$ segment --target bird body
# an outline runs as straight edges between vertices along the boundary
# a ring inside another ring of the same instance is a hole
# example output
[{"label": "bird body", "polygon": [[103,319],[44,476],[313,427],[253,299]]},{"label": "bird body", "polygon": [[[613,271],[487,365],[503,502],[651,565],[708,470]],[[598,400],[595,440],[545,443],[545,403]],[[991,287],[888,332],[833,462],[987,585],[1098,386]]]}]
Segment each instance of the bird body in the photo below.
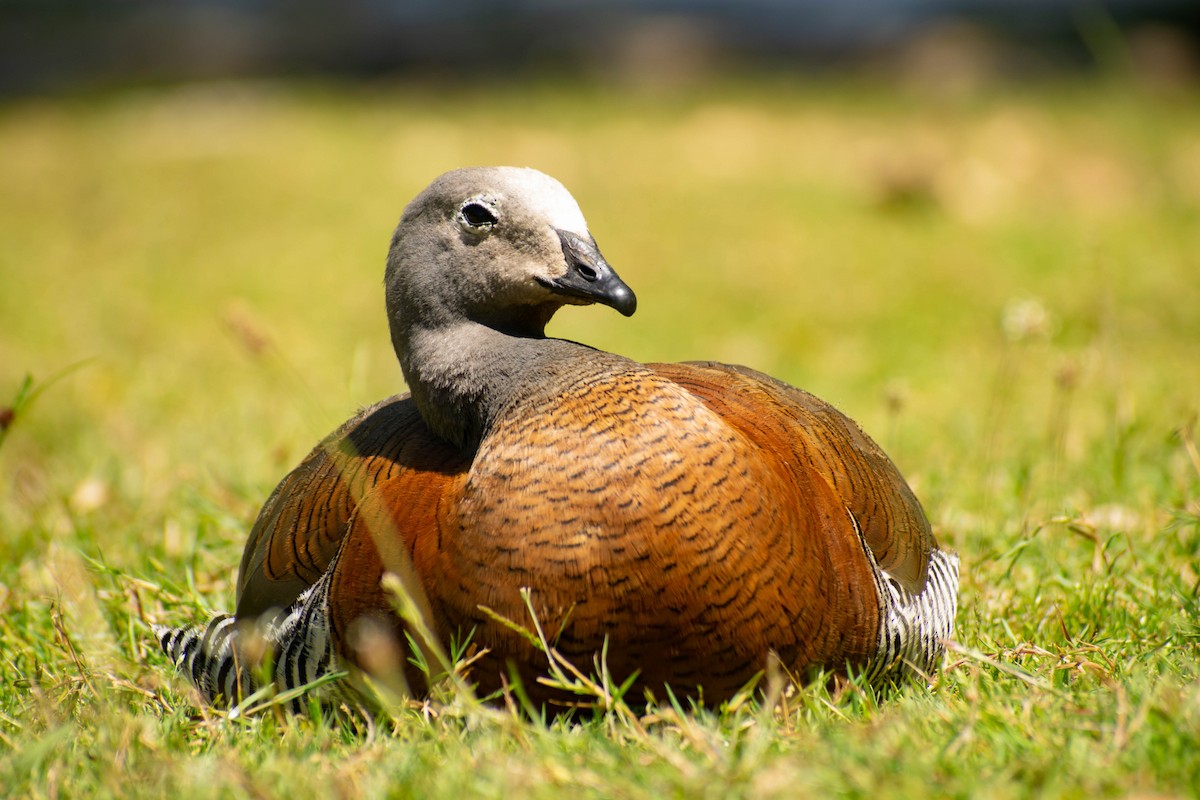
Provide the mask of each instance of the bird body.
[{"label": "bird body", "polygon": [[276,651],[276,683],[293,687],[337,666],[370,667],[359,644],[362,621],[371,620],[400,642],[404,628],[381,584],[385,572],[402,575],[430,632],[444,642],[468,634],[480,653],[470,676],[484,692],[496,691],[514,670],[534,699],[554,699],[537,681],[547,662],[525,635],[498,620],[527,621],[523,588],[544,630],[556,632],[555,649],[584,668],[604,649],[611,675],[657,693],[665,687],[716,702],[730,696],[763,669],[772,653],[799,678],[814,668],[858,668],[873,676],[934,670],[953,625],[958,560],[938,546],[919,503],[889,458],[849,418],[808,393],[743,367],[712,363],[647,364],[544,335],[544,325],[561,305],[601,302],[632,314],[634,296],[600,255],[575,204],[559,183],[534,171],[495,168],[457,171],[438,179],[406,209],[391,247],[386,283],[391,336],[411,391],[366,409],[327,438],[277,487],[255,522],[240,566],[236,618],[220,617],[206,628],[156,629],[164,648],[211,699],[233,699],[254,677],[237,663],[239,621],[275,615],[266,637]]}]

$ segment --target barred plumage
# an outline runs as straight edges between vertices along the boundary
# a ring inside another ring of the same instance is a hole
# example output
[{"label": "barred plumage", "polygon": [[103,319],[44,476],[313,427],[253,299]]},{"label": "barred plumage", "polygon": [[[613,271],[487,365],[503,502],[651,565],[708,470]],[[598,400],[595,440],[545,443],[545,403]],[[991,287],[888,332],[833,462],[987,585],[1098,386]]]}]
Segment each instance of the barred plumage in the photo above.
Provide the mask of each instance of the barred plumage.
[{"label": "barred plumage", "polygon": [[[161,646],[181,673],[188,677],[208,704],[221,707],[235,707],[260,689],[260,676],[265,669],[279,692],[300,689],[327,674],[340,671],[343,667],[335,651],[329,628],[329,572],[303,593],[289,611],[270,621],[256,621],[240,624],[232,616],[223,613],[215,615],[204,628],[192,626],[171,627],[154,624],[153,630]],[[353,697],[353,691],[342,684],[318,694],[318,699]],[[298,696],[290,702],[290,708],[298,713],[308,706]],[[247,646],[246,637],[256,639],[251,646]]]},{"label": "barred plumage", "polygon": [[959,561],[957,555],[941,550],[933,550],[925,585],[918,594],[911,593],[885,571],[879,568],[864,539],[864,549],[873,568],[879,606],[878,650],[862,671],[868,682],[876,683],[912,675],[927,679],[936,671],[944,654],[945,642],[953,636],[956,616]]}]

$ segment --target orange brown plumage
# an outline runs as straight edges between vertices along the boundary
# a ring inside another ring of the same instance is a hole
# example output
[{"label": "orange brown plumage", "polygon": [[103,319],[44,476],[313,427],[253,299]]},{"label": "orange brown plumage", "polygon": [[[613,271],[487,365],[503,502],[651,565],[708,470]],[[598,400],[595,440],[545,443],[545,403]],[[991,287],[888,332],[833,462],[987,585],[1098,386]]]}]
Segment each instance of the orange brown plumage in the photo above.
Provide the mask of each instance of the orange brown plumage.
[{"label": "orange brown plumage", "polygon": [[[271,635],[293,665],[278,682],[283,686],[336,662],[366,668],[353,635],[359,619],[374,619],[402,642],[403,626],[380,582],[387,571],[404,575],[432,632],[443,640],[469,633],[482,654],[470,673],[482,692],[494,691],[513,668],[535,699],[552,699],[536,681],[546,662],[525,637],[495,619],[525,620],[524,587],[545,630],[559,632],[556,649],[586,669],[607,642],[608,668],[618,681],[637,672],[638,687],[660,694],[665,686],[714,701],[728,697],[764,668],[771,653],[799,678],[812,669],[856,667],[875,675],[932,671],[953,623],[958,561],[940,549],[916,498],[890,460],[854,422],[812,395],[745,368],[713,363],[643,364],[543,335],[544,323],[564,303],[601,302],[632,314],[634,297],[601,257],[565,189],[537,172],[497,169],[459,171],[440,178],[406,210],[389,254],[388,299],[391,334],[413,394],[393,397],[359,414],[318,446],[273,492],[250,533],[238,578],[237,620],[282,613]],[[164,647],[211,698],[232,696],[228,659],[236,648],[233,625],[219,646],[197,657],[204,634],[158,628]]]}]

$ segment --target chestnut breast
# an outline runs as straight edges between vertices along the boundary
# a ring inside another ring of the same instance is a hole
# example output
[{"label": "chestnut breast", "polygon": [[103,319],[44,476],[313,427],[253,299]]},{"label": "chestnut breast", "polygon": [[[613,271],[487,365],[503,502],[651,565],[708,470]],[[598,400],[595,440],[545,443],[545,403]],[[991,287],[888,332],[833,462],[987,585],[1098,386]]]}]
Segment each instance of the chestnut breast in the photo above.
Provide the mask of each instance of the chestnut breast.
[{"label": "chestnut breast", "polygon": [[519,590],[528,586],[543,629],[558,633],[557,649],[587,665],[608,638],[609,667],[619,680],[639,670],[643,685],[691,690],[702,685],[711,697],[729,694],[762,669],[771,650],[792,667],[860,660],[874,644],[877,622],[870,569],[844,510],[822,476],[781,462],[725,421],[690,391],[646,369],[584,379],[564,391],[522,404],[519,412],[503,416],[482,442],[458,495],[442,505],[438,570],[423,581],[435,615],[448,632],[475,630],[475,643],[490,650],[473,675],[488,688],[506,660],[530,665],[532,675],[544,662],[522,637],[490,618],[481,606],[521,624],[529,623]]}]

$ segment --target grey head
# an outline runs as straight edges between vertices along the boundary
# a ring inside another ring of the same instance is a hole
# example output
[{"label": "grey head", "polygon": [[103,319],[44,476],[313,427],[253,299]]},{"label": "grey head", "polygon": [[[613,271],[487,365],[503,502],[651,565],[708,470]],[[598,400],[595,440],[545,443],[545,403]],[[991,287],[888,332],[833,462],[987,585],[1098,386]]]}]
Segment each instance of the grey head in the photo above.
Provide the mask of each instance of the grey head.
[{"label": "grey head", "polygon": [[637,306],[634,294],[601,255],[575,200],[560,182],[534,169],[506,167],[461,168],[441,175],[407,206],[392,239],[385,278],[386,300],[393,341],[399,351],[414,328],[434,329],[467,321],[519,336],[542,337],[547,320],[563,305],[602,303],[630,316]]},{"label": "grey head", "polygon": [[636,309],[636,297],[600,253],[575,200],[559,182],[533,169],[491,167],[460,169],[441,175],[406,207],[392,240],[385,278],[386,301],[393,344],[417,409],[434,434],[460,447],[475,444],[502,410],[533,387],[545,388],[586,349],[582,345],[545,338],[545,325],[562,305],[605,304],[628,316]]}]

